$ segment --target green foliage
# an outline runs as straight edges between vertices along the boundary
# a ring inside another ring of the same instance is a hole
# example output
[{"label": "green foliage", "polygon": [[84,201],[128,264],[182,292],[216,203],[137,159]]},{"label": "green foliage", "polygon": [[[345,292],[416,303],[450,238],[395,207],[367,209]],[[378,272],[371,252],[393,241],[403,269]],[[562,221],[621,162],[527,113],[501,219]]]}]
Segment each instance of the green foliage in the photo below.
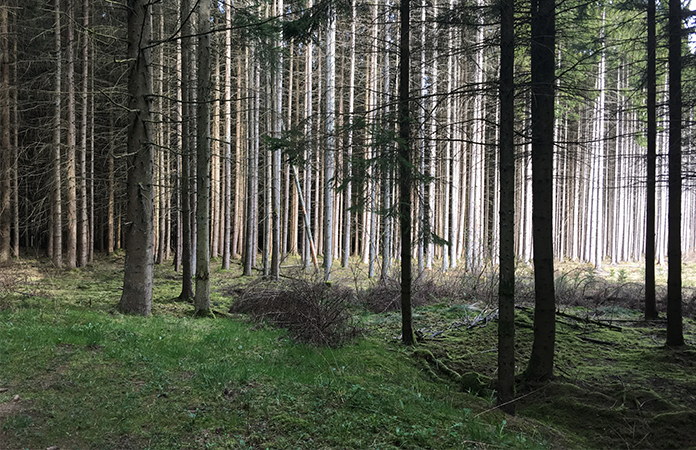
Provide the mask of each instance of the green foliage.
[{"label": "green foliage", "polygon": [[[432,379],[417,369],[407,351],[397,342],[387,342],[375,335],[337,349],[300,345],[286,338],[284,332],[230,318],[220,311],[214,319],[191,319],[192,306],[171,301],[179,282],[169,267],[158,266],[153,317],[145,318],[119,315],[114,308],[118,298],[120,257],[102,261],[85,271],[74,271],[52,278],[48,298],[9,299],[0,313],[0,387],[9,389],[0,393],[0,417],[4,445],[8,448],[132,448],[147,449],[212,448],[432,449],[483,446],[513,448],[538,448],[542,438],[537,433],[525,434],[488,415],[476,417],[477,399]],[[212,304],[228,302],[220,294],[236,276],[237,271],[212,273]],[[1,407],[14,405],[9,414]],[[12,396],[20,394],[20,400],[12,403]]]}]

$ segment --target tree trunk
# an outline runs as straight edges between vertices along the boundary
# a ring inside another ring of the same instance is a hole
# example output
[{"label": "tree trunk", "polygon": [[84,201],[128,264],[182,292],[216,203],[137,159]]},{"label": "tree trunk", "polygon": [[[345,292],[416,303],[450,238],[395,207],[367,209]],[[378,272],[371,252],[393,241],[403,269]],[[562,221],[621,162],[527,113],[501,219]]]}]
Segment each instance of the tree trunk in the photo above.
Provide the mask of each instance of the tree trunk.
[{"label": "tree trunk", "polygon": [[324,156],[324,254],[324,280],[328,281],[330,277],[333,259],[333,232],[334,198],[333,188],[335,167],[335,80],[336,72],[335,68],[336,34],[336,22],[337,18],[334,6],[330,6],[326,40],[326,93],[325,97],[326,119],[325,123],[326,137],[326,148]]},{"label": "tree trunk", "polygon": [[412,174],[410,124],[410,29],[410,0],[402,0],[400,7],[400,56],[398,117],[399,125],[399,170],[400,178],[399,182],[400,194],[399,202],[401,249],[401,301],[402,323],[402,340],[405,345],[414,345],[414,336],[412,320],[411,299],[412,264],[411,254],[412,250],[411,230],[412,216],[411,206]]},{"label": "tree trunk", "polygon": [[647,65],[647,156],[646,167],[647,175],[646,198],[646,227],[645,250],[645,319],[654,319],[658,317],[656,304],[655,267],[655,205],[656,183],[656,135],[657,131],[656,112],[656,22],[655,18],[656,0],[648,0],[647,13],[647,54],[648,58]]},{"label": "tree trunk", "polygon": [[7,262],[10,258],[11,224],[12,220],[11,213],[12,158],[10,111],[11,113],[10,90],[10,63],[8,5],[4,3],[0,7],[0,165],[0,263]]},{"label": "tree trunk", "polygon": [[531,380],[547,380],[553,377],[555,338],[555,305],[552,221],[553,193],[554,105],[555,55],[555,0],[532,0],[531,15],[531,39],[532,149],[532,179],[533,203],[532,207],[535,295],[534,338],[532,351],[526,373],[526,377]]},{"label": "tree trunk", "polygon": [[192,174],[191,161],[193,149],[192,127],[193,107],[192,83],[193,49],[192,41],[193,27],[192,23],[193,17],[190,0],[182,0],[180,15],[182,23],[182,32],[185,37],[181,41],[181,71],[182,111],[181,159],[182,163],[181,184],[182,245],[182,291],[179,297],[181,301],[187,301],[194,297],[193,277],[195,269],[193,254],[193,234],[191,190],[192,182]]},{"label": "tree trunk", "polygon": [[224,226],[223,237],[222,270],[229,270],[230,264],[232,246],[231,242],[232,236],[232,145],[232,109],[231,96],[232,80],[231,73],[233,68],[232,61],[232,10],[230,5],[225,5],[225,26],[229,27],[225,34],[225,65],[224,96],[225,138],[223,145],[224,151],[224,187],[223,219]]},{"label": "tree trunk", "polygon": [[208,315],[210,310],[210,228],[211,148],[210,111],[211,74],[210,69],[210,4],[208,0],[198,2],[198,58],[197,63],[198,71],[197,90],[197,147],[196,174],[197,178],[196,203],[196,257],[194,311],[194,315]]},{"label": "tree trunk", "polygon": [[514,226],[515,194],[514,125],[514,0],[502,0],[501,5],[500,79],[499,96],[500,105],[499,128],[500,213],[499,293],[498,352],[498,404],[507,414],[514,414],[516,406],[512,402],[515,395],[515,335],[514,312],[515,276]]},{"label": "tree trunk", "polygon": [[60,0],[54,0],[55,24],[55,50],[56,66],[54,88],[55,92],[54,105],[52,153],[52,219],[52,248],[51,250],[53,265],[58,268],[62,267],[62,197],[61,193],[62,175],[61,140],[61,135],[62,65],[61,22]]},{"label": "tree trunk", "polygon": [[67,220],[66,265],[69,270],[77,266],[77,208],[76,185],[76,118],[75,85],[74,30],[74,0],[67,0],[67,13],[68,19],[66,41],[66,68],[67,100],[67,122],[66,145],[66,163],[67,169],[66,178],[67,184],[66,197]]},{"label": "tree trunk", "polygon": [[80,143],[80,159],[79,166],[80,170],[79,185],[79,210],[78,233],[79,238],[78,247],[78,264],[83,267],[87,265],[89,257],[89,229],[88,210],[87,187],[87,165],[88,111],[88,92],[89,70],[89,41],[88,36],[90,8],[90,0],[83,0],[82,43],[82,81],[81,104],[82,106],[80,132],[81,136]]},{"label": "tree trunk", "polygon": [[119,308],[121,312],[146,316],[150,315],[154,272],[153,249],[154,241],[153,218],[153,199],[154,193],[153,166],[154,168],[150,112],[152,92],[151,63],[151,13],[149,4],[144,0],[128,0],[128,57],[132,62],[128,86],[130,98],[129,107],[131,114],[128,138],[129,165],[127,187],[128,205],[126,223],[124,282]]},{"label": "tree trunk", "polygon": [[681,136],[682,106],[681,67],[682,37],[681,39],[682,24],[681,2],[676,0],[669,0],[669,48],[668,52],[669,64],[669,154],[668,158],[669,170],[668,239],[667,320],[667,334],[666,345],[671,347],[684,345],[682,318],[681,227],[682,177],[682,140]]}]

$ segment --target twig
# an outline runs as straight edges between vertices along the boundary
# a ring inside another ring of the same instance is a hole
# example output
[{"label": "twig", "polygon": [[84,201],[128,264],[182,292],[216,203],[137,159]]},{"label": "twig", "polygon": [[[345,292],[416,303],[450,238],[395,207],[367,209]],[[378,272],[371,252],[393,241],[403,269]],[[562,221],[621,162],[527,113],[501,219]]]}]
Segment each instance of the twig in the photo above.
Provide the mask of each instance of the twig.
[{"label": "twig", "polygon": [[604,345],[614,346],[619,345],[616,343],[589,338],[581,336],[577,337],[584,341],[597,344]]},{"label": "twig", "polygon": [[603,323],[599,321],[581,317],[559,311],[557,311],[557,315],[573,319],[581,322],[590,323],[601,326],[609,328],[613,330],[621,332],[622,328],[618,326],[610,324]]}]

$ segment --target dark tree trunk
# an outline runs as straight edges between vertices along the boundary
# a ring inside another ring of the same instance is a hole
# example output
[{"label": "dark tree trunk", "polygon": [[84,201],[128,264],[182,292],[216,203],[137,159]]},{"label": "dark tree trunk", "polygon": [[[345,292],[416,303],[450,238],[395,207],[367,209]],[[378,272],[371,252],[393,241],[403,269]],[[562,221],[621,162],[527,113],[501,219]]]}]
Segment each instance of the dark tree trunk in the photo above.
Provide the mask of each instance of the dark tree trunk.
[{"label": "dark tree trunk", "polygon": [[543,381],[552,378],[555,346],[555,305],[552,221],[553,207],[554,90],[555,72],[555,0],[532,0],[531,11],[531,87],[532,103],[531,108],[532,158],[532,215],[535,291],[534,339],[532,351],[526,373],[527,379]]},{"label": "dark tree trunk", "polygon": [[514,230],[515,169],[514,154],[514,0],[501,0],[501,27],[500,86],[499,90],[500,106],[499,144],[500,148],[500,214],[499,299],[498,348],[498,403],[503,411],[513,415],[516,407],[512,402],[515,394],[514,376],[515,366],[514,342],[515,338],[514,316],[515,271]]},{"label": "dark tree trunk", "polygon": [[647,12],[647,31],[648,35],[647,44],[648,59],[647,64],[647,181],[646,204],[646,231],[645,254],[645,319],[654,319],[659,316],[656,308],[655,275],[655,208],[656,186],[656,135],[657,131],[656,120],[656,43],[655,0],[649,0]]},{"label": "dark tree trunk", "polygon": [[128,204],[125,231],[125,262],[123,291],[119,307],[120,312],[146,316],[150,315],[154,272],[153,246],[154,242],[153,215],[154,181],[153,177],[154,161],[151,126],[150,103],[152,95],[151,58],[150,42],[151,38],[151,13],[149,3],[144,0],[128,0],[128,56],[132,64],[129,78],[128,89],[130,97],[129,110],[132,111],[128,135],[128,147],[129,161],[127,187]]},{"label": "dark tree trunk", "polygon": [[[192,47],[191,38],[182,39],[181,52],[181,86],[183,103],[181,149],[182,172],[181,177],[181,192],[182,254],[181,258],[182,268],[182,291],[179,298],[185,302],[194,297],[193,277],[195,268],[193,254],[193,233],[191,191],[192,179],[191,157],[192,151],[192,130],[191,121],[194,116],[191,104],[193,96],[191,92]],[[184,23],[182,27],[184,36],[191,36],[193,31],[190,0],[181,0],[181,18]]]},{"label": "dark tree trunk", "polygon": [[682,309],[681,238],[681,190],[682,186],[681,171],[682,160],[681,155],[681,121],[682,117],[681,58],[682,45],[681,32],[682,25],[681,3],[677,0],[669,0],[669,49],[668,53],[669,65],[669,168],[668,241],[667,320],[667,346],[679,346],[684,345],[682,318]]},{"label": "dark tree trunk", "polygon": [[0,262],[7,262],[10,258],[11,212],[12,158],[10,115],[11,108],[10,93],[10,60],[8,14],[8,6],[5,2],[0,8],[0,165]]},{"label": "dark tree trunk", "polygon": [[210,227],[211,143],[210,116],[210,94],[211,88],[210,65],[210,0],[203,0],[198,3],[199,32],[198,53],[197,137],[197,175],[196,228],[197,232],[196,245],[195,296],[194,303],[195,313],[199,315],[208,315],[210,308]]},{"label": "dark tree trunk", "polygon": [[401,248],[401,302],[402,324],[402,340],[405,345],[414,345],[414,337],[412,319],[412,304],[411,293],[412,271],[412,240],[411,236],[412,218],[411,196],[412,184],[412,167],[410,127],[410,32],[410,0],[402,0],[400,7],[400,56],[398,121],[399,125],[399,172],[400,176],[399,185],[400,192],[399,209]]}]

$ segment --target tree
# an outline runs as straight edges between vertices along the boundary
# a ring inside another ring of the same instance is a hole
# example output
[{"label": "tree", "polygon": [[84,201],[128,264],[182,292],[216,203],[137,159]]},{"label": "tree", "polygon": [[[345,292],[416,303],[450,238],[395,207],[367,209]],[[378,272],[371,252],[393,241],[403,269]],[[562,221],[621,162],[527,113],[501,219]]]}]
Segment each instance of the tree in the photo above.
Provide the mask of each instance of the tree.
[{"label": "tree", "polygon": [[181,177],[181,191],[182,253],[181,257],[182,265],[182,291],[179,298],[184,301],[194,298],[193,276],[195,271],[193,241],[193,227],[191,215],[192,210],[191,193],[192,179],[191,158],[193,146],[191,119],[194,115],[192,105],[194,96],[192,94],[193,49],[192,40],[193,30],[192,17],[193,13],[191,9],[190,0],[181,0],[180,11],[182,33],[181,46],[181,87],[183,106],[182,104],[181,165],[182,170]]},{"label": "tree", "polygon": [[682,307],[681,250],[682,152],[681,124],[682,114],[681,60],[682,44],[681,32],[682,17],[681,4],[680,0],[670,0],[668,29],[669,33],[668,53],[669,73],[669,154],[668,158],[669,170],[668,257],[667,304],[667,346],[684,346],[682,319]]},{"label": "tree", "polygon": [[645,262],[645,319],[654,319],[658,317],[656,305],[655,280],[655,227],[656,139],[657,132],[656,113],[656,41],[655,0],[649,0],[647,8],[647,127],[647,162],[646,219]]},{"label": "tree", "polygon": [[74,27],[74,0],[67,0],[67,14],[68,19],[66,42],[66,80],[67,94],[66,163],[67,168],[66,179],[67,186],[66,193],[67,230],[66,249],[66,265],[69,270],[77,267],[77,202],[76,171],[76,112],[75,89]]},{"label": "tree", "polygon": [[335,6],[331,3],[328,16],[326,60],[326,119],[325,123],[326,133],[326,146],[324,162],[325,169],[324,182],[324,280],[328,281],[330,277],[333,258],[333,234],[334,200],[333,188],[335,167],[335,81],[336,73],[335,69],[336,51],[336,15]]},{"label": "tree", "polygon": [[512,403],[515,393],[514,379],[515,371],[515,350],[514,346],[515,336],[514,313],[515,275],[514,228],[515,190],[514,131],[514,0],[502,0],[500,4],[501,23],[500,60],[500,84],[499,91],[500,111],[499,122],[500,222],[499,289],[498,356],[498,403],[505,412],[514,414],[516,406]]},{"label": "tree", "polygon": [[553,375],[555,340],[555,306],[552,214],[553,216],[553,180],[555,55],[555,0],[532,0],[531,9],[531,103],[532,163],[532,216],[535,294],[534,338],[532,351],[525,375],[529,380],[542,381],[550,379]]},{"label": "tree", "polygon": [[198,3],[198,75],[197,116],[197,153],[196,228],[197,232],[196,247],[195,292],[194,302],[195,314],[200,315],[207,315],[210,311],[210,228],[211,152],[210,103],[211,80],[210,63],[210,0],[203,0]]},{"label": "tree", "polygon": [[55,39],[55,57],[56,63],[54,87],[55,92],[54,97],[53,132],[52,151],[52,182],[51,221],[52,225],[51,234],[51,239],[52,247],[49,248],[54,266],[58,268],[62,267],[62,197],[61,193],[62,171],[61,144],[61,105],[62,93],[61,94],[62,73],[61,17],[60,0],[54,0],[54,9],[55,21],[54,25]]},{"label": "tree", "polygon": [[10,114],[11,109],[10,92],[10,58],[8,16],[9,5],[5,2],[0,7],[0,164],[0,263],[8,261],[10,256],[11,210],[11,200],[12,159]]},{"label": "tree", "polygon": [[411,200],[412,192],[412,175],[413,167],[411,151],[410,121],[410,51],[410,0],[402,0],[400,7],[400,38],[399,55],[400,59],[399,80],[398,118],[399,130],[398,140],[399,172],[400,177],[399,182],[399,213],[401,248],[401,304],[402,326],[402,340],[405,345],[414,345],[414,336],[412,318],[411,286],[412,278],[412,240],[411,236],[412,214]]},{"label": "tree", "polygon": [[152,294],[154,271],[154,230],[153,215],[154,203],[154,156],[152,144],[151,117],[152,78],[151,69],[151,4],[145,0],[128,0],[128,57],[131,64],[128,84],[130,119],[128,134],[128,147],[129,161],[127,187],[128,204],[126,213],[125,238],[125,259],[123,291],[119,306],[120,312],[148,316],[151,311]]}]

